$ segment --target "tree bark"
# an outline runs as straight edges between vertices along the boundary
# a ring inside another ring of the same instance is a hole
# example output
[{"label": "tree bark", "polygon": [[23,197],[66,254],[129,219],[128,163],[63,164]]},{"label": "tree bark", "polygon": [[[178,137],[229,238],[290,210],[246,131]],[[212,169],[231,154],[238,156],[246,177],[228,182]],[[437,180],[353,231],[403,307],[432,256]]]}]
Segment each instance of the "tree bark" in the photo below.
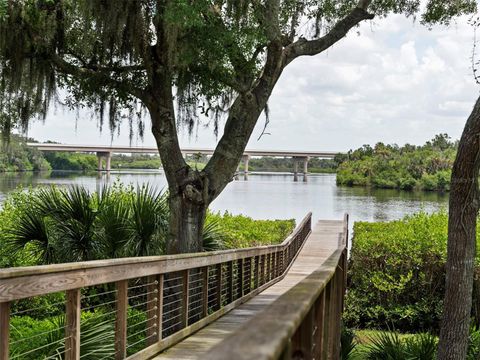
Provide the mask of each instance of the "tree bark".
[{"label": "tree bark", "polygon": [[171,254],[182,253],[199,252],[203,250],[202,235],[207,209],[206,203],[196,203],[181,195],[176,194],[169,197],[170,215],[170,240],[167,245],[167,253]]},{"label": "tree bark", "polygon": [[462,360],[466,359],[471,312],[474,265],[476,246],[476,223],[479,207],[478,179],[480,164],[480,97],[476,103],[463,131],[455,161],[452,170],[449,206],[448,239],[446,273],[446,289],[438,353],[437,358],[441,360]]},{"label": "tree bark", "polygon": [[208,179],[204,173],[193,169],[185,162],[179,146],[176,129],[172,91],[168,82],[162,82],[150,100],[149,109],[152,121],[152,131],[156,140],[168,184],[169,194],[170,220],[169,218],[170,232],[167,244],[167,253],[171,254],[195,252],[202,251],[202,231],[208,205]]}]

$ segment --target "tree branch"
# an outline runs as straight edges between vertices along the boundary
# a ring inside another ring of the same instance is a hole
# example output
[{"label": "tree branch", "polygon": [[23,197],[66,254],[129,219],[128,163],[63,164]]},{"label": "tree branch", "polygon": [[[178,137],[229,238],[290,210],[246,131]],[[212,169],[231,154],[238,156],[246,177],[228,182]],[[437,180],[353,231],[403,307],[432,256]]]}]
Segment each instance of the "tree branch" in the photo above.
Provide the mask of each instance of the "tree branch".
[{"label": "tree branch", "polygon": [[95,80],[103,84],[126,92],[134,96],[143,101],[146,101],[146,94],[144,90],[136,87],[129,83],[120,80],[114,79],[108,74],[102,71],[73,65],[57,54],[50,54],[49,57],[56,68],[61,71],[61,72],[79,77],[87,77]]},{"label": "tree branch", "polygon": [[336,23],[330,31],[324,36],[318,39],[312,40],[307,40],[303,38],[300,39],[294,43],[286,47],[285,51],[286,61],[286,65],[297,57],[306,55],[311,56],[316,55],[324,51],[344,37],[350,29],[357,25],[364,20],[373,19],[374,15],[365,11],[371,1],[365,0],[360,0],[357,6],[344,18]]}]

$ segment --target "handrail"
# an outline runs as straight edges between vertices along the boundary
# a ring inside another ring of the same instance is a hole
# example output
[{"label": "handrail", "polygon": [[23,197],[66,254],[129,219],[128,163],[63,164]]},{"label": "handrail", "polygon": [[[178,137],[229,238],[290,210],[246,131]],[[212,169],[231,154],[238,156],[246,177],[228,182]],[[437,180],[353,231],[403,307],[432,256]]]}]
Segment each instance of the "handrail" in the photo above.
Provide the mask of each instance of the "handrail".
[{"label": "handrail", "polygon": [[[129,265],[137,265],[140,263],[154,263],[159,261],[166,262],[180,260],[192,260],[198,258],[221,256],[230,256],[228,260],[233,260],[251,256],[252,253],[263,254],[273,249],[277,249],[280,247],[284,247],[291,243],[298,232],[305,226],[306,222],[311,221],[312,212],[309,212],[296,227],[292,233],[281,243],[276,245],[267,245],[238,249],[220,250],[208,252],[190,253],[173,255],[150,256],[97,260],[45,265],[18,267],[0,269],[0,279],[33,275],[34,276],[42,276],[45,274],[67,272],[73,270],[83,270],[95,268],[100,268],[108,266]],[[212,261],[219,261],[217,259]]]},{"label": "handrail", "polygon": [[319,268],[272,303],[269,307],[246,323],[236,332],[216,346],[205,355],[206,360],[223,360],[227,352],[230,360],[240,360],[255,359],[260,360],[283,359],[339,359],[339,348],[341,313],[343,309],[343,297],[345,290],[345,283],[348,235],[348,214],[344,218],[343,232],[339,242],[338,248]]},{"label": "handrail", "polygon": [[[0,270],[0,360],[9,360],[9,325],[11,308],[21,299],[53,293],[65,292],[66,319],[65,338],[65,359],[80,359],[80,327],[82,308],[85,312],[81,290],[105,284],[115,284],[104,293],[111,297],[100,305],[115,307],[109,313],[114,313],[115,331],[115,359],[145,359],[174,344],[270,286],[284,277],[311,231],[311,213],[309,213],[289,236],[281,244],[242,249],[189,254],[91,261],[75,263],[5,269]],[[128,346],[127,330],[129,320],[126,312],[133,307],[142,310],[146,317],[144,328],[146,335],[146,347],[133,354],[127,352]],[[143,287],[144,291],[139,293],[138,287]],[[142,297],[143,302],[136,300]]]}]

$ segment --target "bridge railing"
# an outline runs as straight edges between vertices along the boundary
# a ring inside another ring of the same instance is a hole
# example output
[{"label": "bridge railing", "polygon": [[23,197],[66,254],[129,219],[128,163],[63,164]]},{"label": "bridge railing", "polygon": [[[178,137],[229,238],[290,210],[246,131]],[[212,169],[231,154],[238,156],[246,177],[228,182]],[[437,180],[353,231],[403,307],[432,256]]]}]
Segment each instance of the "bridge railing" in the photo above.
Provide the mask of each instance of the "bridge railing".
[{"label": "bridge railing", "polygon": [[[0,360],[15,359],[129,359],[145,359],[167,348],[218,318],[231,309],[244,302],[283,278],[311,231],[311,213],[309,213],[284,242],[278,245],[203,253],[105,260],[43,266],[4,269],[0,270]],[[59,319],[40,333],[29,332],[18,337],[16,325],[18,320],[32,314],[37,318],[44,316],[48,322],[54,314]],[[26,306],[25,299],[34,299],[38,307]],[[59,300],[52,304],[52,298]],[[48,305],[43,301],[47,297]]]},{"label": "bridge railing", "polygon": [[247,323],[231,337],[227,338],[205,355],[206,360],[223,360],[228,352],[228,360],[242,360],[303,359],[307,360],[316,359],[340,359],[341,314],[343,310],[346,282],[348,227],[348,215],[344,216],[343,234],[339,241],[337,250],[314,272],[275,301],[264,311]]}]

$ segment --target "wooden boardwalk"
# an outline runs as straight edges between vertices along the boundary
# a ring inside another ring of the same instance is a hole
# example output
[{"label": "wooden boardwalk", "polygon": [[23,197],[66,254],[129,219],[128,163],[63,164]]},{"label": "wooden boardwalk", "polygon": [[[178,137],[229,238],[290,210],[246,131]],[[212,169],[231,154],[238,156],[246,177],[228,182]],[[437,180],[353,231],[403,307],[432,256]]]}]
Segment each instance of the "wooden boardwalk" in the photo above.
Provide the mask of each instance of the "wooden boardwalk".
[{"label": "wooden boardwalk", "polygon": [[202,359],[206,353],[223,340],[232,335],[251,319],[264,310],[277,299],[321,266],[338,248],[343,235],[344,227],[343,221],[321,220],[316,224],[294,263],[284,278],[247,302],[239,306],[214,322],[155,357],[152,359],[174,359],[179,360]]}]

